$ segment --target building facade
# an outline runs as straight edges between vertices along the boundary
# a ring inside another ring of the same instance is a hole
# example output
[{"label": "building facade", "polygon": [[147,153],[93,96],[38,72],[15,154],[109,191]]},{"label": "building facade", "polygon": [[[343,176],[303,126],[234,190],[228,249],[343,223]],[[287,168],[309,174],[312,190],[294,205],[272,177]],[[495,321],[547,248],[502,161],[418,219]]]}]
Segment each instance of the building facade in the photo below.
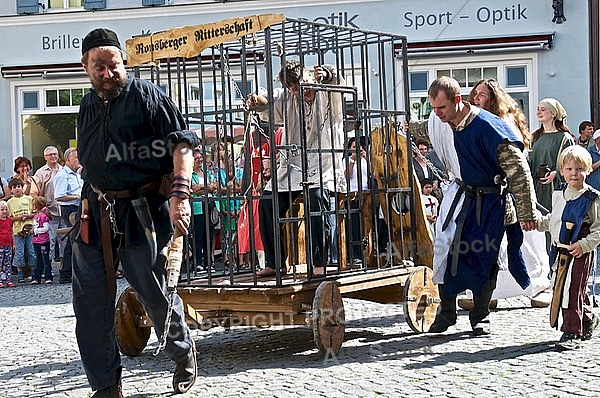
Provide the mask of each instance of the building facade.
[{"label": "building facade", "polygon": [[[107,27],[117,32],[124,48],[126,39],[183,26],[199,25],[236,17],[266,13],[283,13],[288,17],[404,35],[408,38],[410,105],[412,117],[425,119],[430,112],[427,102],[427,86],[438,76],[449,75],[457,79],[466,95],[478,79],[492,77],[500,81],[522,106],[533,130],[538,127],[535,112],[538,100],[553,96],[564,105],[569,115],[568,123],[574,134],[581,120],[593,120],[598,126],[598,0],[526,0],[504,1],[478,0],[465,1],[447,0],[364,0],[330,1],[296,0],[283,2],[278,0],[213,1],[163,0],[6,0],[0,3],[0,34],[4,39],[5,50],[0,55],[0,142],[0,176],[12,176],[13,158],[22,155],[32,158],[35,168],[43,164],[42,150],[47,144],[54,144],[63,150],[77,141],[76,117],[79,101],[90,86],[80,64],[82,41],[87,32],[96,27]],[[222,95],[209,87],[200,90],[193,83],[187,88],[190,99],[202,92],[204,97]],[[261,85],[260,78],[244,89],[249,90]],[[239,104],[243,100],[239,95],[232,100]]]}]

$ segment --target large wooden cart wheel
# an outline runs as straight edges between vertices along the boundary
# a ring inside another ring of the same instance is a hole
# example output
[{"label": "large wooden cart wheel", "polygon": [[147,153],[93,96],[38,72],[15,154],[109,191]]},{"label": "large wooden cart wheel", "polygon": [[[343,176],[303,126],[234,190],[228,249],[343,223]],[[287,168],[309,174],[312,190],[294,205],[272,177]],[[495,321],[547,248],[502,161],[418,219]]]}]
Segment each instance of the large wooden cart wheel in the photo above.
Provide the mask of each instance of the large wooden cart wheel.
[{"label": "large wooden cart wheel", "polygon": [[341,293],[335,282],[331,281],[324,281],[317,288],[313,302],[312,314],[313,320],[313,330],[315,342],[320,352],[335,355],[339,353],[344,338],[345,322],[345,315]]},{"label": "large wooden cart wheel", "polygon": [[137,292],[131,287],[127,287],[120,296],[117,302],[115,312],[115,320],[116,338],[118,346],[121,352],[128,356],[137,356],[141,354],[149,339],[152,323],[143,305],[139,300]]},{"label": "large wooden cart wheel", "polygon": [[418,333],[427,332],[435,319],[440,300],[437,286],[433,283],[432,279],[433,271],[429,268],[425,266],[419,266],[409,275],[404,288],[404,301],[403,308],[405,317],[408,324],[412,330]]}]

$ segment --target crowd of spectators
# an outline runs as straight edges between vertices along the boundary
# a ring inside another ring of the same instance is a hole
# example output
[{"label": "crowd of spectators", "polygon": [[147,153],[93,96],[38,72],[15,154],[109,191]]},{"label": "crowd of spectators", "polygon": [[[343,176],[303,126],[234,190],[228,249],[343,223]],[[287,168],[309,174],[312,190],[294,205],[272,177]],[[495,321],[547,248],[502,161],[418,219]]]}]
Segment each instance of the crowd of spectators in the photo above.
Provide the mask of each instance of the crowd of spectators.
[{"label": "crowd of spectators", "polygon": [[11,287],[15,286],[12,276],[16,276],[17,284],[29,283],[34,284],[54,284],[54,277],[52,269],[52,262],[56,263],[59,271],[59,283],[70,283],[69,253],[65,254],[65,249],[68,245],[69,239],[67,235],[69,215],[77,210],[80,202],[79,194],[81,190],[81,167],[77,160],[77,152],[75,148],[68,148],[62,155],[56,146],[47,146],[43,152],[45,163],[32,174],[32,161],[24,156],[15,157],[13,170],[15,174],[9,178],[0,177],[0,264],[0,287]]}]

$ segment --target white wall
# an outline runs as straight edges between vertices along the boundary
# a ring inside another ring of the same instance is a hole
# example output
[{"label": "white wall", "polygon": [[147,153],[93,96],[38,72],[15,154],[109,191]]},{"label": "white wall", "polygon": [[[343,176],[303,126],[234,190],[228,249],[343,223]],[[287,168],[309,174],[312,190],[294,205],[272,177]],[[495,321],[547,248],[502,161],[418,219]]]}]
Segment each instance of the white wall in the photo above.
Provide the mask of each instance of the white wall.
[{"label": "white wall", "polygon": [[[510,2],[483,0],[458,1],[452,0],[423,1],[419,0],[305,1],[250,1],[147,8],[139,8],[134,11],[104,10],[89,12],[48,13],[39,15],[0,17],[0,35],[4,40],[4,51],[0,52],[0,66],[37,65],[79,62],[81,40],[88,31],[96,27],[106,27],[116,30],[124,46],[126,38],[146,32],[154,32],[187,25],[195,25],[217,21],[231,17],[282,11],[286,16],[353,26],[366,29],[407,35],[409,42],[536,34],[556,32],[553,50],[539,52],[537,78],[537,98],[556,97],[568,111],[570,128],[576,129],[580,121],[589,118],[588,17],[586,1],[565,1],[566,22],[559,25],[552,22],[553,13],[551,0],[517,0]],[[4,143],[16,143],[14,126],[19,124],[12,109],[12,93],[8,79],[0,78],[0,140]],[[0,146],[0,176],[10,172],[13,157],[20,155],[18,147],[13,151],[12,144]],[[108,7],[142,4],[138,0],[117,1],[108,0]],[[0,15],[15,3],[10,0],[0,1]],[[9,171],[1,170],[3,158]]]}]

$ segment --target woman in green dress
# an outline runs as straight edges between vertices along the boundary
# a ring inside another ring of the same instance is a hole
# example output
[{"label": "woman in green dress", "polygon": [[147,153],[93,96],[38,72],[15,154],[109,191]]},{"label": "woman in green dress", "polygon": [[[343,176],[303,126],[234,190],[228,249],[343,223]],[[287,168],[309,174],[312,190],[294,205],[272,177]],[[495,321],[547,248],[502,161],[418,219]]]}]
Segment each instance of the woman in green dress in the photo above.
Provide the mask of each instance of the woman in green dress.
[{"label": "woman in green dress", "polygon": [[546,98],[539,102],[537,109],[537,117],[541,125],[532,135],[532,150],[530,156],[530,165],[538,202],[548,210],[552,210],[552,193],[555,187],[563,181],[557,169],[557,160],[558,156],[565,148],[574,144],[574,139],[569,130],[566,123],[567,114],[564,108],[556,99],[550,98]]}]

